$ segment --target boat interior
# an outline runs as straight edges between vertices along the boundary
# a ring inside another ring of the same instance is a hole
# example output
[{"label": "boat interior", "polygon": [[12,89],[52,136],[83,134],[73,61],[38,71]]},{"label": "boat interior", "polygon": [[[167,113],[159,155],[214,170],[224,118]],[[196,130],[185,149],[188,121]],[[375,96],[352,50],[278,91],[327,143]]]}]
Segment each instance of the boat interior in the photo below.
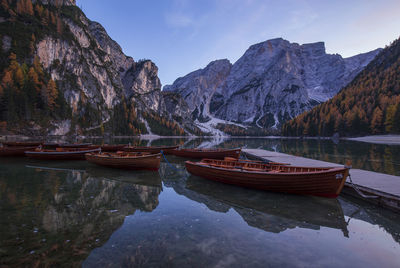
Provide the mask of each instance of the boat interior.
[{"label": "boat interior", "polygon": [[228,169],[237,169],[247,171],[267,172],[272,173],[295,173],[314,172],[325,171],[331,169],[330,167],[299,167],[287,165],[287,164],[271,162],[269,163],[265,163],[260,161],[244,160],[238,160],[226,157],[224,160],[207,159],[203,159],[197,164]]},{"label": "boat interior", "polygon": [[181,149],[179,150],[187,151],[204,152],[212,152],[227,151],[242,150],[239,148],[234,149],[218,148],[192,148],[190,149]]},{"label": "boat interior", "polygon": [[59,147],[54,149],[45,149],[38,147],[40,148],[37,148],[33,151],[40,152],[73,152],[86,151],[95,148],[63,148]]},{"label": "boat interior", "polygon": [[102,156],[113,157],[117,156],[118,157],[135,157],[142,156],[155,155],[149,152],[130,152],[122,151],[118,151],[113,153],[111,152],[106,152],[94,153],[97,155]]}]

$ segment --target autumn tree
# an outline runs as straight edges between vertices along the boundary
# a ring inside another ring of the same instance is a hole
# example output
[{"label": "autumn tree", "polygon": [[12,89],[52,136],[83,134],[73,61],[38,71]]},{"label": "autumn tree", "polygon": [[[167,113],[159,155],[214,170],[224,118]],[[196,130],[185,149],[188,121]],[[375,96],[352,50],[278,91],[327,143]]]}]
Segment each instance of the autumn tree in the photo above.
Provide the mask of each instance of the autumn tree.
[{"label": "autumn tree", "polygon": [[373,114],[370,128],[371,128],[372,133],[375,134],[380,133],[382,128],[383,118],[383,113],[379,107],[376,107],[374,111],[373,110]]}]

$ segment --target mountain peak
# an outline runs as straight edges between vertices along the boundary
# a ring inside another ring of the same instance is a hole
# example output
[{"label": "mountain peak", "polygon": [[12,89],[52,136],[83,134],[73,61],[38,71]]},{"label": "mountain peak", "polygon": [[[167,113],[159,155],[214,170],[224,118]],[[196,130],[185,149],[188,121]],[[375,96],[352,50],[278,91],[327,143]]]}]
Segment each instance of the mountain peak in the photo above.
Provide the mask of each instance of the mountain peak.
[{"label": "mountain peak", "polygon": [[325,43],[323,42],[316,42],[314,43],[308,43],[301,45],[303,51],[312,53],[313,54],[326,54]]},{"label": "mountain peak", "polygon": [[63,6],[61,5],[69,6],[75,6],[76,4],[76,0],[39,0],[42,4],[47,5]]}]

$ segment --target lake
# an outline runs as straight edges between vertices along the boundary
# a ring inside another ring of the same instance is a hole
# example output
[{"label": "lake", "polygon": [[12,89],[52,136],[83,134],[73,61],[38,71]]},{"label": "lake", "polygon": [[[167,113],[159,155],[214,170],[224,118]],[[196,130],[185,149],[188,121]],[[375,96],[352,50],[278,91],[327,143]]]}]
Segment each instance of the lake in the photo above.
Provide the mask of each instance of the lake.
[{"label": "lake", "polygon": [[[270,266],[289,267],[366,267],[400,267],[400,215],[388,211],[344,195],[336,199],[289,195],[258,191],[221,184],[190,175],[184,169],[184,159],[167,155],[168,162],[162,162],[159,171],[127,171],[100,167],[81,161],[52,162],[32,160],[25,158],[0,158],[0,266],[39,266],[128,267],[266,267]],[[199,139],[164,139],[151,141],[133,140],[129,142],[142,145],[179,144],[189,147],[202,146],[264,148],[334,162],[342,162],[351,157],[354,167],[399,175],[399,146],[376,145],[351,141],[340,141],[337,145],[329,140],[232,139],[224,140]]]}]

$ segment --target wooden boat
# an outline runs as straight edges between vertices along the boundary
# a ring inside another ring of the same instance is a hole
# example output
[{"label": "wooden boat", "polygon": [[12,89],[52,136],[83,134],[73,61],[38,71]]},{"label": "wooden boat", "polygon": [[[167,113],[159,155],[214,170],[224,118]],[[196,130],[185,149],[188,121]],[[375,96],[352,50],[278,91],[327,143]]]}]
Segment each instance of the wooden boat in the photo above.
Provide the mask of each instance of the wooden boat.
[{"label": "wooden boat", "polygon": [[37,159],[48,160],[84,160],[85,158],[85,154],[88,153],[94,152],[98,152],[102,149],[98,148],[58,148],[54,150],[48,149],[37,149],[33,151],[27,151],[26,150],[25,155],[31,158]]},{"label": "wooden boat", "polygon": [[101,145],[101,151],[106,152],[114,152],[121,151],[126,147],[128,146],[125,144],[103,144],[105,145]]},{"label": "wooden boat", "polygon": [[37,148],[36,146],[2,146],[4,147],[0,147],[0,157],[11,156],[25,156],[25,151],[33,150]]},{"label": "wooden boat", "polygon": [[196,158],[203,159],[201,158],[219,159],[223,159],[227,157],[238,159],[240,155],[241,151],[241,148],[238,148],[234,149],[176,149],[171,152],[173,155],[183,157],[192,158]]},{"label": "wooden boat", "polygon": [[99,165],[117,168],[132,169],[147,169],[158,170],[160,165],[161,155],[160,153],[155,154],[138,152],[128,152],[106,153],[101,152],[99,153],[89,153],[85,154],[86,160],[91,163]]},{"label": "wooden boat", "polygon": [[44,142],[33,141],[35,142],[10,142],[4,141],[6,142],[1,142],[3,145],[11,147],[36,147],[42,144]]},{"label": "wooden boat", "polygon": [[278,164],[244,163],[237,161],[228,161],[208,159],[204,159],[199,162],[185,161],[186,168],[189,173],[212,180],[235,185],[264,190],[297,194],[312,195],[330,197],[337,197],[340,193],[349,174],[349,168],[339,167],[328,167],[324,168],[310,167],[300,167]]},{"label": "wooden boat", "polygon": [[61,146],[60,145],[59,143],[43,143],[42,146],[42,148],[49,149],[55,149]]},{"label": "wooden boat", "polygon": [[[92,146],[92,143],[73,143],[71,144],[59,144],[58,147],[61,148],[88,148]],[[99,147],[101,146],[97,146],[95,147]]]},{"label": "wooden boat", "polygon": [[147,152],[155,154],[156,153],[160,153],[161,151],[162,150],[164,154],[171,154],[173,150],[177,149],[180,146],[176,145],[178,146],[148,146],[150,147],[144,146],[128,146],[123,149],[124,151],[129,152]]}]

